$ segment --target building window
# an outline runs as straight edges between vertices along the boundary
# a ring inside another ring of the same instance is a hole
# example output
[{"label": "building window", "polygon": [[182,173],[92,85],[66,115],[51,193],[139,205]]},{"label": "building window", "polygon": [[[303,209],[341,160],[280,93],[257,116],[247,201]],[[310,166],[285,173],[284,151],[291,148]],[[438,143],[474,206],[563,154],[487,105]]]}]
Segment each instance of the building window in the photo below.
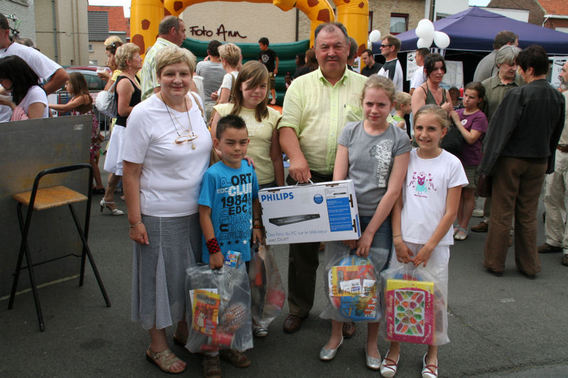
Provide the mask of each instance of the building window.
[{"label": "building window", "polygon": [[395,35],[401,33],[402,33],[408,30],[408,14],[392,13],[391,12],[390,27],[390,34]]},{"label": "building window", "polygon": [[370,33],[373,29],[373,11],[369,11],[369,16],[368,29],[368,33]]},{"label": "building window", "polygon": [[94,49],[92,44],[88,44],[88,51],[90,52],[94,52]]}]

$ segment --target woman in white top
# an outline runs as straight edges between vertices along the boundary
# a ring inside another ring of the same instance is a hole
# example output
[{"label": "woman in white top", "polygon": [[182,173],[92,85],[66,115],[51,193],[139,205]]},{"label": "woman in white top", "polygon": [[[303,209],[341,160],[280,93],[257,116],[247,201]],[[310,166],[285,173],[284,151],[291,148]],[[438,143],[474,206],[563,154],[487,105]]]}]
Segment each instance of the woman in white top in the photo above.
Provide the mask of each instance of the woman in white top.
[{"label": "woman in white top", "polygon": [[6,97],[0,98],[0,104],[8,106],[12,109],[12,114],[11,121],[39,118],[45,118],[49,117],[47,96],[44,90],[38,86],[39,77],[35,73],[24,60],[17,56],[13,55],[0,59],[0,84],[10,93],[12,98]]},{"label": "woman in white top", "polygon": [[242,64],[242,58],[241,49],[233,43],[228,43],[220,46],[218,49],[221,60],[221,62],[226,73],[223,79],[221,86],[218,91],[211,94],[211,98],[221,104],[229,102],[231,98],[231,93],[233,85],[236,79]]},{"label": "woman in white top", "polygon": [[151,342],[146,352],[147,359],[167,373],[180,373],[185,370],[187,364],[172,353],[166,340],[165,328],[176,324],[177,328],[174,334],[174,343],[185,344],[188,332],[185,320],[186,307],[184,288],[186,268],[198,261],[201,254],[201,234],[197,203],[202,177],[208,166],[212,143],[211,136],[203,120],[202,105],[198,102],[198,96],[188,95],[191,80],[195,67],[195,57],[187,50],[176,47],[166,47],[156,55],[156,71],[161,90],[141,103],[132,110],[125,133],[123,155],[123,181],[130,226],[129,235],[134,242],[132,301],[132,318],[149,331]]}]

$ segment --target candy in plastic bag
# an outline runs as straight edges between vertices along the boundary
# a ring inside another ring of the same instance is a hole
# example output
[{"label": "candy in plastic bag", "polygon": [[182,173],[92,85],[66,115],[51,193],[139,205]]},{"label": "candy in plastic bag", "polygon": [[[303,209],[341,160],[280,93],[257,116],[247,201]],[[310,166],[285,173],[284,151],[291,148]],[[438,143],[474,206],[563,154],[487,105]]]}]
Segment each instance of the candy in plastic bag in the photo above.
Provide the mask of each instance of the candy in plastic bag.
[{"label": "candy in plastic bag", "polygon": [[432,345],[440,345],[449,342],[447,334],[447,287],[422,267],[416,267],[411,264],[393,264],[394,266],[381,274],[384,281],[384,298],[386,325],[386,338],[393,341]]},{"label": "candy in plastic bag", "polygon": [[326,291],[331,305],[322,313],[322,317],[340,321],[362,321],[375,322],[379,320],[381,316],[379,301],[380,294],[378,277],[375,267],[370,259],[348,254],[350,249],[338,242],[333,242],[326,245],[326,252],[333,255],[326,267]]},{"label": "candy in plastic bag", "polygon": [[231,349],[242,352],[253,347],[250,309],[250,290],[246,270],[243,263],[238,269],[225,266],[218,270],[211,270],[208,265],[194,266],[186,269],[186,291],[190,310],[187,315],[189,330],[186,348],[193,353]]},{"label": "candy in plastic bag", "polygon": [[285,303],[286,295],[280,274],[274,257],[270,247],[264,245],[260,245],[257,252],[253,256],[249,265],[249,273],[252,305],[251,307],[252,317],[256,325],[267,328],[272,321],[280,314]]}]

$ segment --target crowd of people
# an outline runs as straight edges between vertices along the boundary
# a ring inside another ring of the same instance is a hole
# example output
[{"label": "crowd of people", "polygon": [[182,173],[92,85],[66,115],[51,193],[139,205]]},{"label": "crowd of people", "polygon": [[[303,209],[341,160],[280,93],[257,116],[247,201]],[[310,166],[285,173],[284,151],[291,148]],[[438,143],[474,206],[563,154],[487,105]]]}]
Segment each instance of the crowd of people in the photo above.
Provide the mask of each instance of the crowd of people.
[{"label": "crowd of people", "polygon": [[[426,271],[439,285],[438,290],[447,293],[450,245],[467,238],[477,191],[487,196],[484,222],[472,231],[488,231],[483,264],[492,275],[503,276],[508,248],[514,239],[516,269],[531,279],[541,270],[538,253],[564,252],[562,263],[568,266],[568,233],[564,221],[568,143],[565,119],[568,92],[561,93],[547,83],[548,59],[541,46],[518,49],[518,37],[509,31],[497,34],[493,52],[481,62],[474,81],[465,86],[460,106],[442,82],[447,70],[444,56],[419,48],[416,53],[418,69],[412,78],[409,93],[403,92],[404,73],[397,57],[401,41],[390,34],[382,39],[380,48],[385,64],[376,63],[371,49],[360,54],[365,66],[360,75],[347,67],[357,50],[342,23],[326,23],[316,27],[313,48],[297,58],[298,70],[290,79],[281,113],[268,105],[276,103],[275,79],[280,61],[265,37],[259,39],[260,57],[243,65],[241,49],[233,43],[209,42],[205,61],[197,63],[193,53],[180,47],[185,37],[185,24],[177,17],[167,16],[160,22],[158,39],[141,60],[139,46],[113,39],[106,42],[108,72],[99,72],[107,82],[105,89],[115,88],[117,112],[103,167],[110,175],[99,206],[114,215],[125,214],[114,202],[115,189],[122,177],[130,236],[133,242],[132,316],[151,336],[145,357],[165,373],[184,372],[188,364],[170,350],[165,330],[175,326],[173,342],[185,346],[189,334],[185,285],[186,268],[201,262],[220,269],[229,250],[239,251],[245,264],[252,259],[251,244],[264,239],[258,191],[263,188],[349,179],[354,183],[362,234],[358,240],[324,243],[326,266],[337,253],[351,253],[370,260],[376,271],[405,266]],[[82,74],[67,75],[62,68],[29,47],[13,46],[6,19],[0,14],[0,84],[12,95],[0,97],[1,110],[12,120],[47,117],[49,109],[92,115],[93,103]],[[298,332],[313,306],[321,246],[320,242],[289,244],[288,310],[283,326],[285,333]],[[391,378],[397,373],[402,344],[393,340],[382,358],[378,346],[380,316],[367,324],[365,366]],[[321,316],[331,320],[330,337],[320,351],[320,360],[333,361],[344,339],[354,335],[356,324],[327,307]],[[229,349],[203,353],[203,376],[221,377],[220,357],[243,369],[252,363],[243,351]],[[538,199],[547,172],[552,174],[546,178],[546,244],[536,249]],[[437,340],[422,355],[422,378],[438,377],[438,347],[449,340]],[[72,97],[66,105],[48,105],[46,95],[64,85]],[[93,117],[91,163],[98,168],[101,140],[97,123]],[[268,335],[268,328],[254,323],[250,331],[259,338]],[[461,143],[458,153],[442,147],[451,137]],[[568,62],[562,68],[561,79],[568,83]],[[283,152],[289,161],[288,177],[284,173]],[[196,73],[205,96],[199,97]],[[447,324],[447,311],[442,311],[440,322]],[[99,173],[94,189],[102,191]]]}]

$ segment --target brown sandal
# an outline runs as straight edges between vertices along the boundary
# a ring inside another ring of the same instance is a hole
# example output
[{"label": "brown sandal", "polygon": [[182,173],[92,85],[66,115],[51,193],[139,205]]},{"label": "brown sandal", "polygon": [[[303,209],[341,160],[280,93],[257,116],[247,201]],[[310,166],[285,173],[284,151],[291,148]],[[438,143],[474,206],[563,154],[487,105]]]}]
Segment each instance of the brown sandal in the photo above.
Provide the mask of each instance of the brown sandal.
[{"label": "brown sandal", "polygon": [[150,362],[156,365],[161,371],[171,374],[178,374],[182,373],[186,370],[186,366],[180,371],[172,371],[171,369],[175,364],[180,362],[184,362],[175,355],[170,349],[166,349],[160,352],[153,352],[149,347],[146,352],[146,359]]},{"label": "brown sandal", "polygon": [[221,378],[221,368],[219,356],[211,356],[203,355],[203,373],[204,377],[209,378]]},{"label": "brown sandal", "polygon": [[220,357],[225,360],[229,362],[234,366],[238,368],[245,368],[251,365],[251,362],[244,353],[233,350],[220,350]]}]

